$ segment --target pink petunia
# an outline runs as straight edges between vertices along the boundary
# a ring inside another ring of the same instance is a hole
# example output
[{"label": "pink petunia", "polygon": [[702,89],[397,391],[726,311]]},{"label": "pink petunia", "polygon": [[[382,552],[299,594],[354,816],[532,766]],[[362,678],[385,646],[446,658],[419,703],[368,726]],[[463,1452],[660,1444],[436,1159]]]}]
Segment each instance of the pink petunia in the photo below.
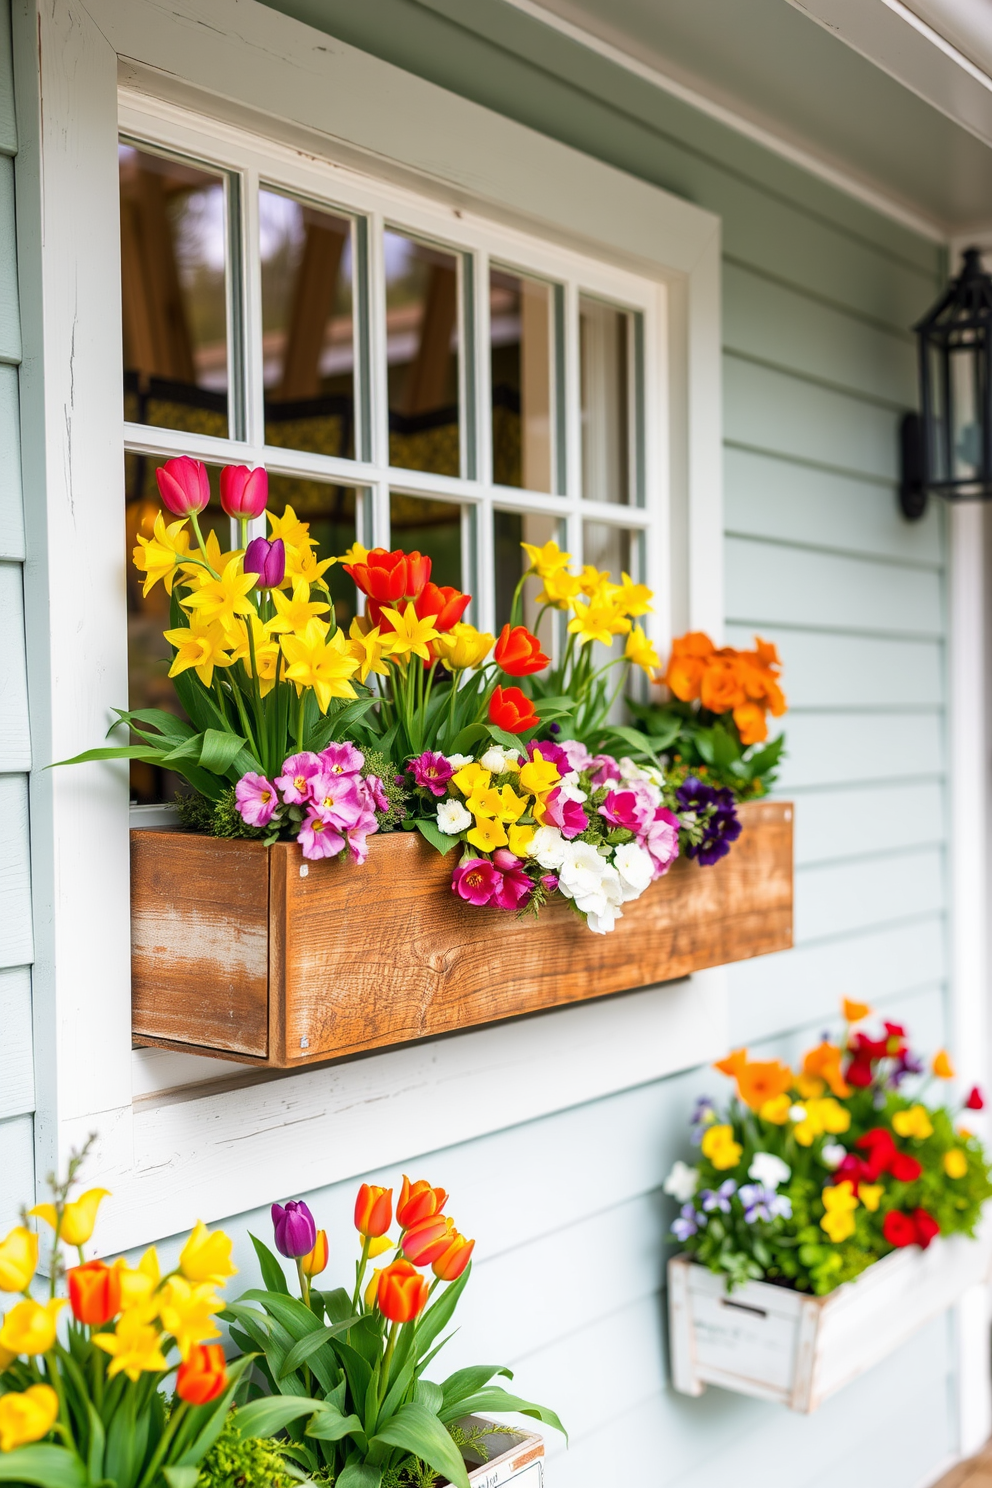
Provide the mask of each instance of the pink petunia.
[{"label": "pink petunia", "polygon": [[279,798],[274,785],[263,776],[254,772],[247,772],[237,784],[235,790],[237,808],[244,821],[252,826],[263,827],[268,825],[280,803]]},{"label": "pink petunia", "polygon": [[320,774],[310,780],[311,798],[311,809],[331,826],[339,830],[353,829],[367,809],[359,787],[359,778],[355,776]]},{"label": "pink petunia", "polygon": [[275,782],[287,804],[303,804],[312,799],[311,784],[313,779],[324,772],[320,757],[311,751],[304,751],[286,759],[282,768],[284,773],[277,777]]},{"label": "pink petunia", "polygon": [[520,859],[506,849],[498,849],[493,855],[493,861],[500,872],[502,883],[494,889],[492,900],[499,908],[510,911],[516,910],[525,906],[533,894],[533,882],[523,867]]},{"label": "pink petunia", "polygon": [[368,854],[367,836],[377,832],[379,828],[377,819],[373,809],[363,809],[362,813],[354,826],[349,828],[347,832],[348,849],[352,861],[357,865],[361,866],[366,861]]},{"label": "pink petunia", "polygon": [[374,775],[368,775],[363,781],[365,799],[370,808],[374,811],[386,812],[389,808],[389,799],[384,789],[383,784],[379,777]]},{"label": "pink petunia", "polygon": [[627,829],[637,834],[645,830],[652,818],[652,810],[645,812],[633,790],[609,790],[598,812],[610,825]]},{"label": "pink petunia", "polygon": [[345,846],[345,838],[338,832],[322,817],[315,810],[311,809],[300,828],[297,840],[301,846],[303,856],[311,860],[336,857]]},{"label": "pink petunia", "polygon": [[544,804],[544,824],[557,827],[567,840],[572,840],[588,827],[588,818],[581,804],[566,797],[560,787],[555,787],[546,796]]},{"label": "pink petunia", "polygon": [[364,764],[364,756],[354,745],[346,743],[331,743],[322,751],[319,757],[322,767],[322,773],[338,776],[358,776]]},{"label": "pink petunia", "polygon": [[679,854],[678,832],[679,828],[678,818],[666,807],[658,807],[655,812],[654,817],[643,837],[639,838],[639,844],[647,849],[655,865],[654,878],[659,877],[667,872]]}]

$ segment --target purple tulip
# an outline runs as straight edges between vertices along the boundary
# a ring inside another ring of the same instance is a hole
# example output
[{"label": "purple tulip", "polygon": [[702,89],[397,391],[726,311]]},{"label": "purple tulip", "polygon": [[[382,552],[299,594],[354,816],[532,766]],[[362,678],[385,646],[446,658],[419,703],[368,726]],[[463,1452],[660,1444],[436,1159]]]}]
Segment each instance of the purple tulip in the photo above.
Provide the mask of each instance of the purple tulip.
[{"label": "purple tulip", "polygon": [[307,1205],[304,1201],[288,1201],[284,1207],[275,1202],[270,1210],[274,1227],[276,1248],[285,1258],[298,1259],[310,1253],[316,1242],[316,1225]]},{"label": "purple tulip", "polygon": [[223,510],[229,517],[247,520],[259,517],[266,508],[268,496],[268,484],[267,473],[263,467],[252,469],[246,466],[230,466],[222,468],[220,476],[220,497]]},{"label": "purple tulip", "polygon": [[244,572],[258,574],[257,588],[262,589],[270,589],[280,586],[285,576],[285,548],[283,540],[278,538],[271,542],[263,537],[257,537],[249,543],[245,553]]}]

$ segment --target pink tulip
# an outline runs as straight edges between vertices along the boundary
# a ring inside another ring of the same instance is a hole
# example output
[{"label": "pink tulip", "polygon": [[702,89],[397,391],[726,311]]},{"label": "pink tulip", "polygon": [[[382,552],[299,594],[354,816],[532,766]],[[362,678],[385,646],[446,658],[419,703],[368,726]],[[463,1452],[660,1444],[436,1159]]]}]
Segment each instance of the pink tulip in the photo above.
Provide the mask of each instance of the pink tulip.
[{"label": "pink tulip", "polygon": [[210,486],[206,466],[201,462],[184,456],[168,460],[164,466],[156,469],[156,478],[162,502],[172,514],[181,517],[200,514],[208,505],[210,500]]},{"label": "pink tulip", "polygon": [[229,517],[241,519],[253,519],[259,517],[266,508],[268,497],[268,484],[267,473],[264,467],[250,468],[246,466],[227,466],[222,469],[220,475],[220,499],[223,510]]}]

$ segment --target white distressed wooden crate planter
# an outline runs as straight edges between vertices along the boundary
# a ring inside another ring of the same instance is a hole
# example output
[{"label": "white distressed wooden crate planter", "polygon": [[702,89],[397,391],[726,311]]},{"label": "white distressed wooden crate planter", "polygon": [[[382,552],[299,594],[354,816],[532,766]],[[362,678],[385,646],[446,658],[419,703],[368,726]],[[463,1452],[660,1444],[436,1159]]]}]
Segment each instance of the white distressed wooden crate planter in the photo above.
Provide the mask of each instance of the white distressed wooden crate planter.
[{"label": "white distressed wooden crate planter", "polygon": [[[502,1488],[512,1482],[515,1488],[543,1488],[544,1476],[544,1439],[539,1435],[522,1431],[511,1434],[496,1431],[482,1438],[488,1457],[487,1461],[475,1466],[468,1460],[470,1488]],[[490,1424],[484,1417],[468,1416],[460,1424],[464,1428]]]},{"label": "white distressed wooden crate planter", "polygon": [[673,1257],[668,1264],[670,1340],[673,1384],[681,1393],[699,1396],[710,1382],[736,1392],[782,1403],[799,1412],[813,1412],[822,1401],[896,1349],[922,1325],[952,1305],[971,1285],[988,1280],[992,1237],[987,1228],[975,1241],[961,1236],[935,1240],[926,1252],[915,1246],[893,1253],[826,1297],[814,1297],[764,1282],[750,1282],[728,1294],[723,1278],[684,1257]]}]

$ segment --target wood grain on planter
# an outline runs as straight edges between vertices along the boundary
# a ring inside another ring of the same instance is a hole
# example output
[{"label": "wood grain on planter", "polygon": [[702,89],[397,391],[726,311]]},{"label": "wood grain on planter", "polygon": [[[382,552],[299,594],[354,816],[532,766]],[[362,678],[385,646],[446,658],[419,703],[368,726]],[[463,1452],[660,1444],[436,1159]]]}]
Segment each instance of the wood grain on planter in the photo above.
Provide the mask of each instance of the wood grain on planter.
[{"label": "wood grain on planter", "polygon": [[341,859],[307,864],[296,845],[229,842],[182,833],[132,832],[133,1007],[135,1040],[284,1068],[396,1044],[684,976],[696,970],[786,948],[792,941],[792,807],[785,803],[759,802],[741,809],[746,828],[726,859],[704,870],[685,859],[628,906],[612,934],[595,936],[564,902],[552,902],[537,920],[465,905],[449,889],[455,854],[442,857],[413,834],[396,833],[372,841],[368,862],[360,869]]}]

